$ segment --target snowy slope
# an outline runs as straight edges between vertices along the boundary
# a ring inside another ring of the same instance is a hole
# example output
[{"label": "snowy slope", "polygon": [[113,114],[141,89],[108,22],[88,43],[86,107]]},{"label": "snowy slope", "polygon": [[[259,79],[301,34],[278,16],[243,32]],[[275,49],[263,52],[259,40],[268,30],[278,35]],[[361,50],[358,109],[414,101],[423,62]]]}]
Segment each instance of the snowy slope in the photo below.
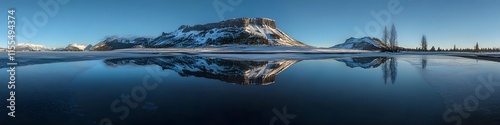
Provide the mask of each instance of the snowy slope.
[{"label": "snowy slope", "polygon": [[371,37],[356,38],[350,37],[352,38],[347,39],[344,43],[333,46],[332,48],[350,49],[367,50],[379,50],[387,48],[379,39]]},{"label": "snowy slope", "polygon": [[80,44],[74,43],[69,45],[63,50],[68,51],[85,51],[89,50],[92,46],[91,44]]},{"label": "snowy slope", "polygon": [[19,43],[18,45],[17,43],[15,50],[18,51],[50,51],[55,49],[56,48],[45,47],[47,46],[35,44],[25,43]]},{"label": "snowy slope", "polygon": [[228,44],[251,45],[287,46],[308,46],[293,39],[276,27],[274,20],[263,18],[237,18],[215,23],[211,23],[202,25],[188,26],[182,26],[177,30],[171,33],[164,34],[157,38],[153,47],[197,47],[212,46]]},{"label": "snowy slope", "polygon": [[122,37],[113,36],[106,38],[104,41],[100,42],[91,48],[90,50],[97,51],[102,51],[118,49],[131,48],[133,48],[139,46],[145,46],[154,39],[150,38],[142,37]]}]

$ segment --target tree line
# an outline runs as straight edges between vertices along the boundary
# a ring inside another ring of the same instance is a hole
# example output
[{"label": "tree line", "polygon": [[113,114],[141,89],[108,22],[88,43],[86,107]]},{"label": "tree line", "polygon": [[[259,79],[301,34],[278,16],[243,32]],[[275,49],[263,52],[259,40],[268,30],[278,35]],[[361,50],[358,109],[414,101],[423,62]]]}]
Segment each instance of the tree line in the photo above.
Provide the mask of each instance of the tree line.
[{"label": "tree line", "polygon": [[397,36],[398,34],[396,28],[394,24],[392,24],[390,32],[385,25],[384,29],[382,39],[381,39],[385,47],[382,47],[381,50],[383,52],[390,52],[411,51],[421,51],[425,52],[428,51],[432,52],[441,51],[462,52],[500,52],[500,47],[498,48],[493,47],[485,48],[481,48],[478,43],[471,48],[457,48],[455,44],[452,48],[444,48],[432,46],[429,49],[428,41],[426,35],[422,35],[422,37],[420,43],[421,47],[411,48],[407,48],[399,47],[398,44]]},{"label": "tree line", "polygon": [[404,51],[422,51],[426,52],[428,51],[433,52],[440,51],[459,52],[500,52],[500,48],[491,47],[487,48],[481,48],[479,45],[479,43],[477,43],[471,48],[457,48],[455,44],[453,47],[454,48],[444,48],[432,46],[429,50],[428,45],[427,37],[424,35],[423,34],[420,44],[421,45],[420,47],[412,48],[404,48],[403,52]]}]

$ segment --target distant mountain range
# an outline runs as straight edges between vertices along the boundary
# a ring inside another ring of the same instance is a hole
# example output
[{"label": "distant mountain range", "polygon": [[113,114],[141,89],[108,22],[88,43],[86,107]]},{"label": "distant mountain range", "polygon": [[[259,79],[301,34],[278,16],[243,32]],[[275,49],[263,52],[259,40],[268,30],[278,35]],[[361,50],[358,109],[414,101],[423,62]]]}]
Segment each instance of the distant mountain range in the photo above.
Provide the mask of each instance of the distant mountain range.
[{"label": "distant mountain range", "polygon": [[18,51],[49,51],[56,50],[56,48],[47,47],[43,45],[34,44],[24,43],[19,43],[18,45],[17,43],[15,50]]},{"label": "distant mountain range", "polygon": [[168,33],[163,33],[159,36],[155,38],[140,37],[134,38],[110,37],[94,46],[91,50],[96,50],[101,51],[136,47],[157,48],[166,48],[171,47],[182,48],[201,47],[223,45],[229,44],[240,45],[257,45],[280,46],[309,46],[292,38],[282,31],[276,26],[275,21],[267,18],[237,18],[219,22],[200,25],[189,26],[187,25],[180,26],[176,31]]},{"label": "distant mountain range", "polygon": [[77,43],[70,44],[66,47],[65,48],[61,48],[47,47],[43,45],[26,43],[19,43],[18,45],[17,43],[15,50],[18,51],[87,51],[91,49],[92,47],[92,45],[90,44],[75,44]]}]

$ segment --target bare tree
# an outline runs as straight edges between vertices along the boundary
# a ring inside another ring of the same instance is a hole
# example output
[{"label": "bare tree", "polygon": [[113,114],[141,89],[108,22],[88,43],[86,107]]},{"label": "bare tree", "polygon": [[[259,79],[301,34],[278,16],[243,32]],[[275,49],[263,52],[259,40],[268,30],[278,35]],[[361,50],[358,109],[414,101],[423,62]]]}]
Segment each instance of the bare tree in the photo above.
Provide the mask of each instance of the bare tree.
[{"label": "bare tree", "polygon": [[428,50],[427,47],[427,40],[425,35],[422,36],[421,45],[422,51],[427,51]]},{"label": "bare tree", "polygon": [[384,27],[384,28],[382,40],[387,47],[388,45],[389,33],[387,29],[387,26]]},{"label": "bare tree", "polygon": [[391,51],[397,51],[397,43],[398,45],[397,40],[397,33],[396,28],[394,24],[392,24],[390,35],[389,41],[390,45]]}]

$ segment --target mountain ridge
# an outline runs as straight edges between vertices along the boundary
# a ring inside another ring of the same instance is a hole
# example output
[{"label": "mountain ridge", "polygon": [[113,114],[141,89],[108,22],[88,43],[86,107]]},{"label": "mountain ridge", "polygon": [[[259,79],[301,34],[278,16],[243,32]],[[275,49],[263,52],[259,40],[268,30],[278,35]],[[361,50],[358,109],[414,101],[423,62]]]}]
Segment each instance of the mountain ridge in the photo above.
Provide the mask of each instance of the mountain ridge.
[{"label": "mountain ridge", "polygon": [[47,47],[43,45],[36,44],[26,43],[18,43],[15,48],[15,51],[51,51],[56,49],[57,48]]}]

